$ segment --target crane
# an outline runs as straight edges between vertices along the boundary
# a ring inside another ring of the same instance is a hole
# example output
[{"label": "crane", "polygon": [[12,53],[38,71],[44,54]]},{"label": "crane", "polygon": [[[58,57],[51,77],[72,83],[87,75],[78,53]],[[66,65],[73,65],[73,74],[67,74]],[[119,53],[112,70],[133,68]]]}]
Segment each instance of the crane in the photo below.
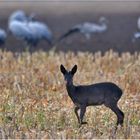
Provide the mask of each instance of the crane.
[{"label": "crane", "polygon": [[28,44],[32,46],[36,46],[41,40],[47,40],[47,41],[51,46],[52,44],[52,40],[53,36],[51,31],[48,26],[44,23],[37,21],[31,20],[34,18],[33,14],[28,17],[26,15],[24,11],[17,10],[19,11],[15,11],[9,18],[9,21],[8,26],[9,30],[13,35],[14,36],[19,39],[23,40]]},{"label": "crane", "polygon": [[[134,43],[136,40],[136,39],[140,38],[140,31],[138,31],[133,34],[132,42]],[[140,30],[140,17],[138,17],[137,24],[137,29]]]},{"label": "crane", "polygon": [[6,32],[4,32],[6,31],[0,28],[0,45],[3,45],[5,43],[7,36]]},{"label": "crane", "polygon": [[86,39],[90,39],[91,38],[91,34],[100,33],[101,33],[107,30],[107,21],[105,17],[101,17],[99,20],[99,24],[89,22],[85,22],[81,24],[75,25],[75,26],[71,28],[58,39],[58,42],[62,41],[63,39],[75,33],[79,32],[85,35]]}]

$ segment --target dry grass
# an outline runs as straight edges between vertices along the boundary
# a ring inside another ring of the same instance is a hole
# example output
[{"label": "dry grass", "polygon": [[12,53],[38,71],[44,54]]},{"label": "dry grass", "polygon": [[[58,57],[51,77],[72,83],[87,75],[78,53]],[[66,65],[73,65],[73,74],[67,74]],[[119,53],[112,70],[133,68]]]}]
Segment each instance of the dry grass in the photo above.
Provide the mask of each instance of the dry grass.
[{"label": "dry grass", "polygon": [[[107,52],[103,57],[100,52],[94,54],[90,53],[81,53],[75,54],[71,52],[65,54],[61,52],[59,53],[47,52],[49,53],[41,52],[37,52],[30,55],[28,52],[20,54],[13,54],[9,52],[4,52],[0,51],[0,138],[72,138],[135,138],[140,139],[140,67],[140,54],[129,55],[129,53],[125,53],[120,56],[116,53],[112,51]],[[118,129],[117,133],[113,136],[113,131],[116,121],[116,116],[107,108],[103,106],[97,107],[89,107],[84,118],[88,121],[88,125],[82,126],[79,130],[78,125],[73,109],[73,105],[67,94],[63,81],[63,77],[59,70],[59,67],[61,63],[70,69],[74,64],[78,64],[78,71],[75,76],[74,81],[75,84],[87,84],[104,81],[109,81],[114,82],[120,86],[123,89],[124,93],[119,103],[120,108],[125,112],[125,118],[124,127]]]}]

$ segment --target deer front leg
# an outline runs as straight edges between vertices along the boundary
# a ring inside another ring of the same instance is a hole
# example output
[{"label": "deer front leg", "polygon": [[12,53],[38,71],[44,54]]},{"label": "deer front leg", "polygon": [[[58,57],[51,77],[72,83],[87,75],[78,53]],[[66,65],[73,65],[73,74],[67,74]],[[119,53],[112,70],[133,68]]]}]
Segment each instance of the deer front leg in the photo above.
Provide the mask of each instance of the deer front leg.
[{"label": "deer front leg", "polygon": [[79,125],[80,123],[80,119],[78,113],[79,108],[80,109],[77,105],[74,109],[74,111],[76,115]]},{"label": "deer front leg", "polygon": [[86,105],[82,105],[80,108],[80,126],[83,124],[87,124],[87,122],[83,122],[83,118],[86,111]]}]

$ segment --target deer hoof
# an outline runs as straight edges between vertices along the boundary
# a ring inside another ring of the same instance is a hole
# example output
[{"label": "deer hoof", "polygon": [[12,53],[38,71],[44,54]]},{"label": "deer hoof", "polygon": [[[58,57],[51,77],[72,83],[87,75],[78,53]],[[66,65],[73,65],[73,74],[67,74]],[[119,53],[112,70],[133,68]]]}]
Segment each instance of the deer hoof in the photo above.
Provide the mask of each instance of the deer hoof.
[{"label": "deer hoof", "polygon": [[83,122],[80,124],[89,124],[87,122]]},{"label": "deer hoof", "polygon": [[87,124],[89,123],[86,122],[81,122],[79,125],[79,129],[82,125]]}]

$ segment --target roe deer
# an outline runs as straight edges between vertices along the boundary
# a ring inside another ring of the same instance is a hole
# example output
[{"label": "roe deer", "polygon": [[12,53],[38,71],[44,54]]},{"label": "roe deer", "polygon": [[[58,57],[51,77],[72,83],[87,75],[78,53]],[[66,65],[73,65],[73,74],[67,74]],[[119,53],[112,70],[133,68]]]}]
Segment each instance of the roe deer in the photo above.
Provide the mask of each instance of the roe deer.
[{"label": "roe deer", "polygon": [[[77,86],[73,85],[73,77],[77,70],[77,65],[74,66],[71,71],[67,71],[63,65],[61,65],[60,68],[61,72],[63,73],[66,84],[66,87],[68,94],[75,105],[75,107],[74,111],[81,127],[82,124],[86,124],[88,122],[83,122],[83,118],[86,111],[86,107],[89,106],[101,105],[104,104],[105,106],[110,108],[117,116],[117,126],[120,124],[122,127],[124,118],[124,113],[121,111],[117,105],[118,100],[119,100],[122,95],[122,91],[118,86],[113,83],[109,82],[98,83],[90,85],[81,85]],[[80,108],[80,115],[78,115],[78,111]]]}]

